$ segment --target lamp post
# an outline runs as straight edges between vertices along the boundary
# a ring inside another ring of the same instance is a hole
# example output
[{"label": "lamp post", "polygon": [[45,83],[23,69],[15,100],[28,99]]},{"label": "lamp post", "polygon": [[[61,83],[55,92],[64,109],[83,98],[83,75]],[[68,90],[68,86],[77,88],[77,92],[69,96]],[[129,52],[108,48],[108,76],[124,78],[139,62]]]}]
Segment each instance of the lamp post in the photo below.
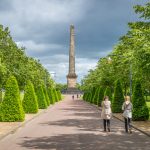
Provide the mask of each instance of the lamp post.
[{"label": "lamp post", "polygon": [[[130,58],[129,65],[130,63],[129,73],[130,87],[130,98],[132,101],[132,65],[131,60]],[[111,61],[112,60],[110,56],[119,56],[121,58],[127,58],[127,57],[119,55],[109,55],[108,60],[109,61]]]}]

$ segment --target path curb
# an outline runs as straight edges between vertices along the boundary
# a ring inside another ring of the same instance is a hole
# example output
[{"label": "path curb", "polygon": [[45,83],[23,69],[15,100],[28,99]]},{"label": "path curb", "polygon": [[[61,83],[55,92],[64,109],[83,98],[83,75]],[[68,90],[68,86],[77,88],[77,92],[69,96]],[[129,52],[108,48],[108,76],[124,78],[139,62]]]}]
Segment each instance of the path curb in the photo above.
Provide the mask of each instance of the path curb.
[{"label": "path curb", "polygon": [[[130,125],[135,129],[148,136],[149,138],[150,136],[150,134],[149,134],[142,130],[133,125]],[[125,122],[123,120],[119,118],[114,115],[113,116],[113,117],[121,121],[121,122]]]}]

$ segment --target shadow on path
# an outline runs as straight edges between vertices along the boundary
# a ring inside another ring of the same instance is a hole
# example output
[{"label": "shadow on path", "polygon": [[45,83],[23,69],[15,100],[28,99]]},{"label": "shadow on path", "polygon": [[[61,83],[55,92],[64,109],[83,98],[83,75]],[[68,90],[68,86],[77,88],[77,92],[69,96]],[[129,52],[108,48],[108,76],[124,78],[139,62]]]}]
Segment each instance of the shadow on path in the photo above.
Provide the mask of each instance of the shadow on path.
[{"label": "shadow on path", "polygon": [[25,138],[23,143],[20,145],[23,147],[25,147],[29,149],[43,149],[47,150],[51,149],[62,150],[111,150],[119,150],[117,149],[126,150],[149,150],[150,141],[146,141],[143,136],[143,138],[139,140],[135,138],[136,139],[132,140],[130,139],[130,135],[116,135],[110,134],[109,136],[105,134],[95,135],[97,134],[64,134],[62,135],[49,137],[31,138]]},{"label": "shadow on path", "polygon": [[113,150],[149,150],[150,146],[150,140],[144,135],[140,133],[135,131],[134,133],[130,135],[124,133],[123,124],[119,121],[115,119],[112,119],[111,123],[112,127],[112,132],[108,133],[101,132],[103,131],[102,125],[102,121],[100,118],[100,111],[92,106],[82,101],[78,100],[76,101],[70,101],[68,106],[59,109],[64,117],[63,119],[58,119],[60,120],[54,121],[40,122],[39,125],[42,126],[46,126],[62,128],[67,127],[67,128],[72,127],[77,131],[73,135],[73,133],[64,132],[54,135],[45,136],[39,137],[24,137],[22,138],[23,142],[19,143],[20,146],[29,149],[58,150]]}]

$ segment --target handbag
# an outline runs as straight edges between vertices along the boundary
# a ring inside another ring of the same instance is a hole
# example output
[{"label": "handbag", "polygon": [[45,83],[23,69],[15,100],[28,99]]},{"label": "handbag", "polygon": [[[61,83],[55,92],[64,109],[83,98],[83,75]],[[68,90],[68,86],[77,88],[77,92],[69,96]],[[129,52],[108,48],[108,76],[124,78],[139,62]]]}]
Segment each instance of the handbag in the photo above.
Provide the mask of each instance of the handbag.
[{"label": "handbag", "polygon": [[125,109],[123,113],[123,117],[128,118],[128,113],[126,109]]}]

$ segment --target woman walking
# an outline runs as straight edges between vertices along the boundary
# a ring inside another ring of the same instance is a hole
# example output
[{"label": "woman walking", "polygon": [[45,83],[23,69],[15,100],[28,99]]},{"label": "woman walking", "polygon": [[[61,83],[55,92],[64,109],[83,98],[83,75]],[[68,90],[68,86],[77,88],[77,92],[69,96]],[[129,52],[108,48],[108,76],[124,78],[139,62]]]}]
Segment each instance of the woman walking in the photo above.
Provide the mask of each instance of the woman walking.
[{"label": "woman walking", "polygon": [[132,113],[132,109],[133,107],[131,101],[130,103],[130,98],[131,97],[127,96],[125,97],[125,101],[122,106],[124,121],[125,119],[125,130],[128,134],[128,132],[131,133],[132,133],[131,128]]},{"label": "woman walking", "polygon": [[104,131],[105,133],[107,128],[108,132],[110,132],[110,120],[112,115],[111,106],[111,102],[109,101],[109,97],[107,96],[105,96],[103,101],[102,102],[101,106],[102,106],[101,118],[103,119]]}]

